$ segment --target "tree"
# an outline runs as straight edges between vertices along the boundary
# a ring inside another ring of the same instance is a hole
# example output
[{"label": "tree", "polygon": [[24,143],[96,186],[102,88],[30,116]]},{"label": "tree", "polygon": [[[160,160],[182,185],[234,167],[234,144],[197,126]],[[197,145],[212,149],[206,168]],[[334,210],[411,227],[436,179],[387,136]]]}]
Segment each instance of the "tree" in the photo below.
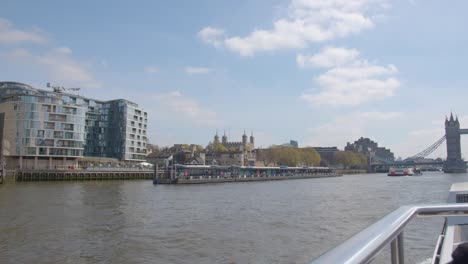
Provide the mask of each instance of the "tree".
[{"label": "tree", "polygon": [[291,147],[277,146],[273,146],[266,149],[261,149],[257,150],[257,160],[262,161],[265,166],[273,165],[288,166],[294,167],[299,165],[310,166],[320,165],[320,155],[312,148],[302,148],[302,149]]},{"label": "tree", "polygon": [[358,167],[363,168],[367,166],[368,164],[368,159],[364,154],[360,153],[354,153],[358,156],[359,162],[357,165]]},{"label": "tree", "polygon": [[270,147],[271,148],[263,149],[258,149],[256,153],[256,159],[263,162],[264,166],[270,166],[268,165],[273,164],[276,162],[274,156],[274,150]]},{"label": "tree", "polygon": [[195,154],[196,153],[204,152],[204,148],[200,145],[195,145],[194,150]]},{"label": "tree", "polygon": [[291,166],[293,167],[298,165],[301,159],[301,157],[300,153],[297,148],[289,147],[274,147],[273,149],[276,156],[276,163],[279,165],[287,166]]},{"label": "tree", "polygon": [[147,149],[149,153],[152,152],[150,153],[155,153],[156,155],[160,153],[160,149],[158,145],[154,145],[149,143],[147,145]]},{"label": "tree", "polygon": [[213,142],[215,143],[210,142],[206,148],[209,151],[216,153],[223,153],[228,152],[228,150],[225,146],[218,142]]},{"label": "tree", "polygon": [[334,155],[333,162],[336,164],[341,164],[346,167],[357,168],[361,168],[367,166],[367,157],[364,155],[360,153],[356,153],[349,151],[336,151]]},{"label": "tree", "polygon": [[309,147],[305,148],[299,149],[301,158],[301,163],[306,166],[315,166],[320,164],[321,158],[319,154],[314,148]]}]

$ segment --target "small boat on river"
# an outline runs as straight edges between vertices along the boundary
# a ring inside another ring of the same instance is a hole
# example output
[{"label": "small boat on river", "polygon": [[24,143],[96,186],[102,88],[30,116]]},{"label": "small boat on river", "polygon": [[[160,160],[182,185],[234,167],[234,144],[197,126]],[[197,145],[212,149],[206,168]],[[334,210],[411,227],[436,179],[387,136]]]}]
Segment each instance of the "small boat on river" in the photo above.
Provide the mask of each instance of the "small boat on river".
[{"label": "small boat on river", "polygon": [[423,174],[421,170],[422,169],[414,168],[413,170],[413,174],[409,176],[422,176]]},{"label": "small boat on river", "polygon": [[389,169],[388,176],[411,176],[415,174],[414,169],[412,168],[395,168],[393,167]]}]

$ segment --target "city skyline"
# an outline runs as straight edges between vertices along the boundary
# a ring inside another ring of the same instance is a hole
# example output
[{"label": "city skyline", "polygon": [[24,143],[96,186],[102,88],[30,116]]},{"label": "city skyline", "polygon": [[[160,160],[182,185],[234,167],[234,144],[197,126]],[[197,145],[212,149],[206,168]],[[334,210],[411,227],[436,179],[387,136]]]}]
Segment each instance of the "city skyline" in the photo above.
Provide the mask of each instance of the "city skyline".
[{"label": "city skyline", "polygon": [[[410,156],[428,147],[443,135],[445,118],[452,112],[459,117],[462,128],[468,128],[468,113],[464,100],[468,92],[463,61],[468,59],[466,19],[463,12],[468,6],[465,1],[452,1],[448,4],[440,1],[401,0],[397,1],[375,0],[348,1],[336,0],[249,1],[221,2],[207,0],[186,3],[181,1],[160,2],[144,1],[131,5],[124,1],[103,2],[83,1],[75,3],[4,1],[0,15],[0,59],[1,81],[17,81],[43,89],[47,82],[57,85],[82,88],[77,94],[100,99],[123,98],[137,103],[148,112],[149,143],[163,146],[175,143],[193,143],[206,146],[218,129],[220,136],[225,128],[232,139],[240,139],[243,132],[254,132],[257,146],[266,146],[297,140],[301,146],[336,146],[342,150],[347,142],[353,142],[361,137],[368,137],[394,152],[396,157]],[[462,155],[468,159],[468,140],[462,137]],[[445,144],[430,157],[445,157]]]}]

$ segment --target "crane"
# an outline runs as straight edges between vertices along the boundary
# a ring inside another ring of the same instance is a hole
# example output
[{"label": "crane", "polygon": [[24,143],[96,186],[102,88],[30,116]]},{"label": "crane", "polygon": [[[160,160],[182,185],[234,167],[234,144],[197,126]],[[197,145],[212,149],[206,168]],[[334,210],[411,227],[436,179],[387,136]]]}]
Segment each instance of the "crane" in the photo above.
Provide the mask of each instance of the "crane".
[{"label": "crane", "polygon": [[56,86],[52,85],[49,83],[47,83],[47,87],[50,88],[52,88],[54,92],[60,93],[66,91],[78,91],[81,89],[79,88],[68,88],[61,86]]}]

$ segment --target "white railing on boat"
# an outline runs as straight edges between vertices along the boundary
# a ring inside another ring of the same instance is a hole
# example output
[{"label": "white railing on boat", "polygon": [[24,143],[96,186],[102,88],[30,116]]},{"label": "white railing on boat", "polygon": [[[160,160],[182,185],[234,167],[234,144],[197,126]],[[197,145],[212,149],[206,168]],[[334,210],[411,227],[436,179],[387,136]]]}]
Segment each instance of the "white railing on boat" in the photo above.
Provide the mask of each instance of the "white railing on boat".
[{"label": "white railing on boat", "polygon": [[452,204],[420,205],[403,206],[399,208],[350,238],[341,244],[327,252],[310,263],[315,264],[346,263],[348,264],[367,263],[371,262],[382,249],[390,243],[391,245],[391,264],[404,264],[404,254],[403,231],[405,227],[415,216],[432,217],[468,216],[468,204]]}]

